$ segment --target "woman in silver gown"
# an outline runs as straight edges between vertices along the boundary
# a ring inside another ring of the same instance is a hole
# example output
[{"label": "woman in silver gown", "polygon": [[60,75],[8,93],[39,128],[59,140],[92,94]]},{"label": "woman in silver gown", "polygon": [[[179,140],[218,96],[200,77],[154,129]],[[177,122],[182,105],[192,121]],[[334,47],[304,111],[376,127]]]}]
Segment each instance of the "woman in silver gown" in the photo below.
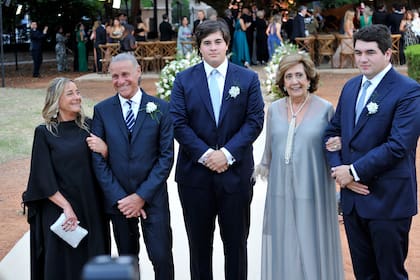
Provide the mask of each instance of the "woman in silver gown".
[{"label": "woman in silver gown", "polygon": [[334,112],[332,104],[313,94],[317,89],[319,77],[314,64],[305,54],[291,54],[281,59],[277,73],[276,83],[283,92],[285,97],[275,101],[268,107],[265,150],[261,162],[256,169],[256,175],[268,178],[268,185],[264,215],[262,245],[262,280],[275,279],[331,279],[338,280],[343,279],[343,271],[335,193],[335,184],[331,176],[324,153],[323,132]]}]

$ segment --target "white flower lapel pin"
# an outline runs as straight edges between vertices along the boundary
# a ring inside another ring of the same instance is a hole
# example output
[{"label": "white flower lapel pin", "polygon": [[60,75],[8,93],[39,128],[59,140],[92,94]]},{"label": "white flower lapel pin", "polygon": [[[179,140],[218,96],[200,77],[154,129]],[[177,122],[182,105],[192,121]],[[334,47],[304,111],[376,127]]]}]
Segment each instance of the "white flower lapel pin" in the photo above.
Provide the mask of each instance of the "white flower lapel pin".
[{"label": "white flower lapel pin", "polygon": [[368,113],[368,115],[371,115],[377,113],[379,106],[376,102],[372,102],[372,101],[368,103],[366,107],[367,107]]},{"label": "white flower lapel pin", "polygon": [[228,98],[232,98],[235,99],[240,93],[240,88],[237,86],[232,86],[229,90],[229,94]]},{"label": "white flower lapel pin", "polygon": [[157,104],[153,102],[149,102],[145,105],[147,106],[143,109],[141,110],[145,110],[146,113],[149,114],[152,119],[157,121],[159,124],[158,114],[161,113],[159,109]]}]

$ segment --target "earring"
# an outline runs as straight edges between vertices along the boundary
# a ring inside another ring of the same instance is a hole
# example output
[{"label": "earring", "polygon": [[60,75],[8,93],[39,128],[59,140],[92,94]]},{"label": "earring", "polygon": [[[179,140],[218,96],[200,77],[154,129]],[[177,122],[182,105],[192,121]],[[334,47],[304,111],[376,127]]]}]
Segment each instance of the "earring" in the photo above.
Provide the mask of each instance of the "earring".
[{"label": "earring", "polygon": [[284,93],[288,92],[287,91],[286,87],[283,87],[283,88]]},{"label": "earring", "polygon": [[59,113],[58,108],[53,116],[54,120],[55,119],[58,117],[58,111]]}]

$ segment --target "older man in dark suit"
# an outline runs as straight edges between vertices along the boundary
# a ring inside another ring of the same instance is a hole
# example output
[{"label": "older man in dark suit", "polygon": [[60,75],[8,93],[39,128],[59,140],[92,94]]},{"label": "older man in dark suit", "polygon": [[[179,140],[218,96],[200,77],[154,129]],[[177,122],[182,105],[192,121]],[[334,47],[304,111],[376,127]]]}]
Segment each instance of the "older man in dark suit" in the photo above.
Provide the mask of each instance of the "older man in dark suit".
[{"label": "older man in dark suit", "polygon": [[128,53],[122,53],[112,58],[109,70],[112,78],[112,82],[117,94],[97,104],[94,109],[92,132],[104,140],[108,146],[108,155],[107,159],[94,152],[93,161],[95,173],[104,193],[105,201],[105,209],[111,220],[119,255],[129,254],[138,257],[139,251],[139,217],[141,217],[141,225],[147,251],[155,272],[155,279],[164,280],[174,279],[174,272],[172,252],[172,234],[170,226],[170,219],[167,186],[166,182],[173,164],[173,130],[168,104],[164,101],[149,95],[139,88],[138,83],[141,74],[141,70],[134,56]]}]

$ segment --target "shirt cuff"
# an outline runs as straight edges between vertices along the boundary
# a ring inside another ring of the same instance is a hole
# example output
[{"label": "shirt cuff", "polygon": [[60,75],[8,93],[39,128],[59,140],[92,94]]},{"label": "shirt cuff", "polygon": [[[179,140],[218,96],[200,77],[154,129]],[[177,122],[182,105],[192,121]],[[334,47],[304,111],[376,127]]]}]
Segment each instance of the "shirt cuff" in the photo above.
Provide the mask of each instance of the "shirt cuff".
[{"label": "shirt cuff", "polygon": [[236,161],[235,159],[231,154],[226,148],[222,147],[220,150],[223,152],[226,158],[229,165],[231,165]]},{"label": "shirt cuff", "polygon": [[210,148],[198,159],[198,163],[203,164],[203,166],[208,156],[208,154],[214,151],[215,150]]},{"label": "shirt cuff", "polygon": [[357,173],[352,163],[350,166],[350,170],[351,169],[354,179],[355,183],[356,182],[360,181],[360,178]]}]

